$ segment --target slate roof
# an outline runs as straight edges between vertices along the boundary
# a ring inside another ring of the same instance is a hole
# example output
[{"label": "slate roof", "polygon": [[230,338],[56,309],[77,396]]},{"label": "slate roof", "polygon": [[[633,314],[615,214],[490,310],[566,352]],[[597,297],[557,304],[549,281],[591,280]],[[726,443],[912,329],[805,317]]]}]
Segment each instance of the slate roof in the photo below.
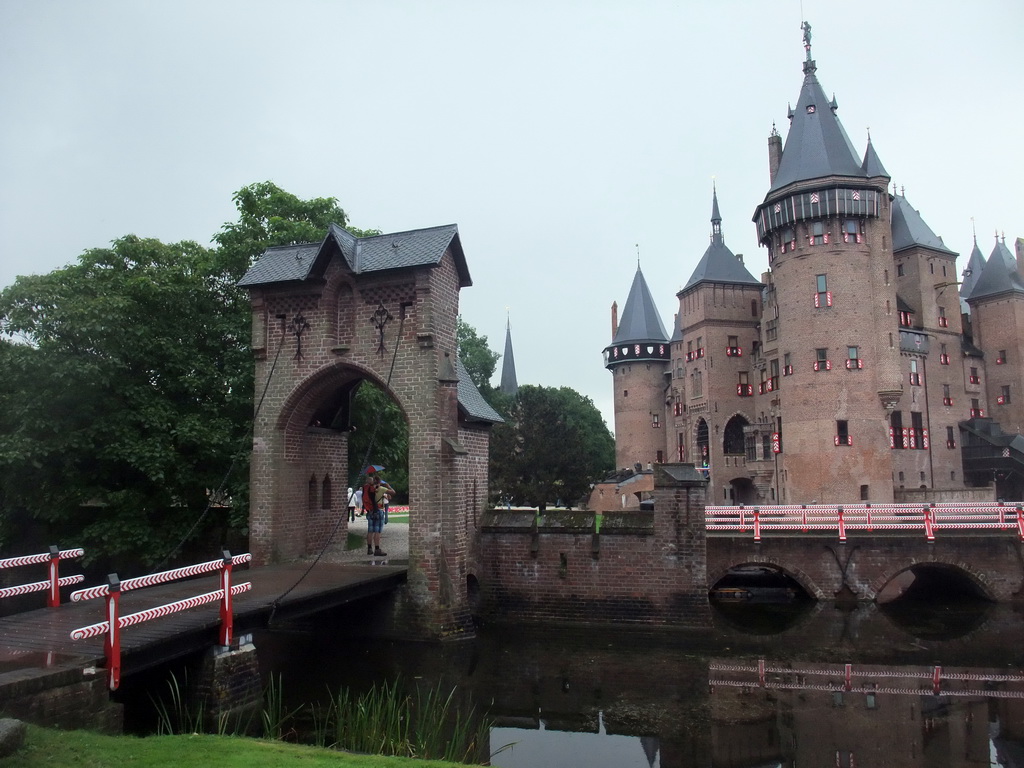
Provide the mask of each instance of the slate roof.
[{"label": "slate roof", "polygon": [[348,267],[354,274],[360,274],[438,264],[449,246],[453,253],[460,278],[460,288],[472,285],[456,224],[366,237],[356,237],[338,225],[332,223],[323,242],[291,245],[268,248],[250,268],[237,285],[244,287],[286,282],[299,282],[322,275],[332,255],[339,252]]},{"label": "slate roof", "polygon": [[668,342],[668,335],[659,316],[650,291],[638,265],[630,291],[620,318],[618,327],[611,345],[649,341]]},{"label": "slate roof", "polygon": [[867,177],[874,177],[883,176],[887,178],[891,178],[882,164],[874,148],[869,136],[864,158],[862,165],[862,169]]},{"label": "slate roof", "polygon": [[986,261],[979,247],[975,235],[973,248],[966,266],[963,272],[960,290],[961,314],[970,314],[970,309],[966,300],[972,292],[986,265]]},{"label": "slate roof", "polygon": [[504,419],[487,403],[473,382],[461,359],[456,358],[456,372],[458,376],[457,393],[459,407],[467,421],[489,423],[503,423]]},{"label": "slate roof", "polygon": [[500,391],[509,395],[515,395],[518,390],[518,385],[516,373],[510,326],[510,320],[507,321],[505,345],[502,361],[502,369],[500,387]]},{"label": "slate roof", "polygon": [[725,244],[721,229],[721,220],[717,198],[717,190],[713,192],[712,225],[711,242],[695,268],[689,280],[680,293],[684,292],[697,285],[706,282],[760,286],[762,282],[753,277],[736,255]]},{"label": "slate roof", "polygon": [[973,302],[979,299],[1010,293],[1024,293],[1024,280],[1018,272],[1016,260],[1004,243],[1000,242],[997,237],[996,245],[989,257],[983,270],[967,300]]},{"label": "slate roof", "polygon": [[904,195],[895,195],[893,199],[892,216],[892,245],[894,253],[915,246],[920,246],[955,255],[931,229],[924,221],[920,213],[909,204]]},{"label": "slate roof", "polygon": [[866,167],[873,153],[866,157],[863,164],[835,113],[838,107],[834,99],[828,99],[816,77],[816,63],[809,58],[803,63],[805,76],[795,110],[790,110],[791,125],[784,147],[779,167],[768,194],[795,182],[836,175],[867,178]]}]

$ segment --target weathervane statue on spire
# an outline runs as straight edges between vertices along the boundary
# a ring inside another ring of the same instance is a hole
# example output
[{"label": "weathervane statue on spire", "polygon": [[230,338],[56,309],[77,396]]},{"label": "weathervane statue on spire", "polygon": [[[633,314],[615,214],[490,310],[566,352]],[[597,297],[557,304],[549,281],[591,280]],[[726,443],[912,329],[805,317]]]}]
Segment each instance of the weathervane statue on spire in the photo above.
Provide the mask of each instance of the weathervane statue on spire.
[{"label": "weathervane statue on spire", "polygon": [[803,31],[803,40],[808,59],[810,59],[811,39],[811,26],[808,22],[804,21],[800,24]]}]

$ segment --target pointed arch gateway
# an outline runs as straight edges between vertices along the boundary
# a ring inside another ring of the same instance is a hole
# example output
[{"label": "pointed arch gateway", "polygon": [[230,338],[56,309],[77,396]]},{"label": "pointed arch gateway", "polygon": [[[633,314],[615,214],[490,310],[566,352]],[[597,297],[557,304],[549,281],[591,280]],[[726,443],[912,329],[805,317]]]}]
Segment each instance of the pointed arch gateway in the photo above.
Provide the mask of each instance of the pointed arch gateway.
[{"label": "pointed arch gateway", "polygon": [[[487,502],[488,429],[501,418],[483,401],[456,357],[455,331],[460,289],[471,283],[456,225],[360,238],[333,224],[322,242],[269,248],[238,283],[249,290],[252,310],[252,346],[256,360],[256,397],[263,401],[254,424],[250,490],[250,548],[257,563],[297,561],[320,553],[325,547],[344,548],[346,516],[339,489],[346,488],[351,396],[363,380],[380,387],[398,404],[409,426],[410,527],[408,584],[401,600],[402,622],[414,635],[440,637],[471,630],[466,584],[472,514]],[[345,520],[336,542],[327,540],[340,517]]]}]

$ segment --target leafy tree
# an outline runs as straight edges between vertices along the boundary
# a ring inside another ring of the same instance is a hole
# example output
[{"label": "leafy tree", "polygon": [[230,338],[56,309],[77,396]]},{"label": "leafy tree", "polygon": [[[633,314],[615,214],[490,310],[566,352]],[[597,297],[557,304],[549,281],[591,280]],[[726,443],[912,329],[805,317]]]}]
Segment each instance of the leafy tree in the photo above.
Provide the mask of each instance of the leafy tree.
[{"label": "leafy tree", "polygon": [[490,446],[490,488],[497,500],[541,507],[560,501],[566,505],[573,505],[589,490],[590,484],[614,467],[614,439],[592,401],[569,387],[554,388],[523,385],[508,404],[505,423],[497,425],[492,430]]},{"label": "leafy tree", "polygon": [[217,248],[204,248],[192,242],[168,244],[131,235],[115,241],[110,248],[87,250],[77,263],[46,275],[21,277],[0,293],[0,464],[1,537],[14,521],[53,526],[65,543],[84,546],[90,558],[117,555],[119,566],[134,553],[137,563],[151,564],[165,556],[198,521],[226,477],[225,502],[192,536],[209,542],[213,529],[243,528],[247,519],[246,496],[254,385],[250,343],[248,295],[234,285],[255,258],[268,246],[321,239],[330,223],[347,224],[345,213],[332,197],[303,201],[268,182],[247,186],[233,196],[240,216],[214,237]]},{"label": "leafy tree", "polygon": [[247,348],[248,334],[223,300],[222,283],[209,277],[210,251],[190,242],[168,245],[130,235],[114,242],[111,248],[86,251],[75,264],[42,276],[22,277],[0,294],[0,332],[21,342],[2,345],[5,379],[0,406],[0,483],[5,510],[60,524],[62,536],[80,535],[88,553],[140,553],[159,558],[207,502],[243,445],[251,416],[252,367]]},{"label": "leafy tree", "polygon": [[500,355],[489,348],[487,336],[482,336],[478,334],[475,328],[467,323],[459,316],[457,320],[456,337],[457,341],[458,355],[468,372],[473,382],[487,399],[492,390],[490,381],[494,374]]},{"label": "leafy tree", "polygon": [[399,407],[380,388],[364,382],[356,391],[352,408],[354,429],[349,436],[349,482],[364,482],[365,478],[361,476],[366,464],[379,464],[386,468],[382,476],[396,491],[396,499],[404,503],[408,498],[409,481],[408,476],[408,425]]}]

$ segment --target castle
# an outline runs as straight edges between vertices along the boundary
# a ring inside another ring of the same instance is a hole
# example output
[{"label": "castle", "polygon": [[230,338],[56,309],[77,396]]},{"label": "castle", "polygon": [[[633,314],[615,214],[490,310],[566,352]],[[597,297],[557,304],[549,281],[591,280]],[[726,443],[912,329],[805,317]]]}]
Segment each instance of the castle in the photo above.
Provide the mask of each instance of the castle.
[{"label": "castle", "polygon": [[957,272],[957,255],[944,244],[902,194],[889,191],[891,180],[869,139],[863,155],[855,150],[816,76],[808,26],[804,24],[804,78],[785,143],[774,128],[768,139],[769,190],[752,215],[760,244],[767,249],[769,269],[757,280],[725,244],[716,190],[712,193],[711,242],[681,292],[671,335],[665,330],[639,264],[622,313],[612,306],[612,341],[604,350],[605,366],[613,375],[617,465],[627,469],[595,490],[592,507],[635,506],[644,495],[646,470],[654,463],[691,462],[709,479],[708,501],[715,504],[783,504],[1024,499],[1024,240],[1017,239],[1015,258],[1000,238],[986,260],[976,243],[964,270]]}]

